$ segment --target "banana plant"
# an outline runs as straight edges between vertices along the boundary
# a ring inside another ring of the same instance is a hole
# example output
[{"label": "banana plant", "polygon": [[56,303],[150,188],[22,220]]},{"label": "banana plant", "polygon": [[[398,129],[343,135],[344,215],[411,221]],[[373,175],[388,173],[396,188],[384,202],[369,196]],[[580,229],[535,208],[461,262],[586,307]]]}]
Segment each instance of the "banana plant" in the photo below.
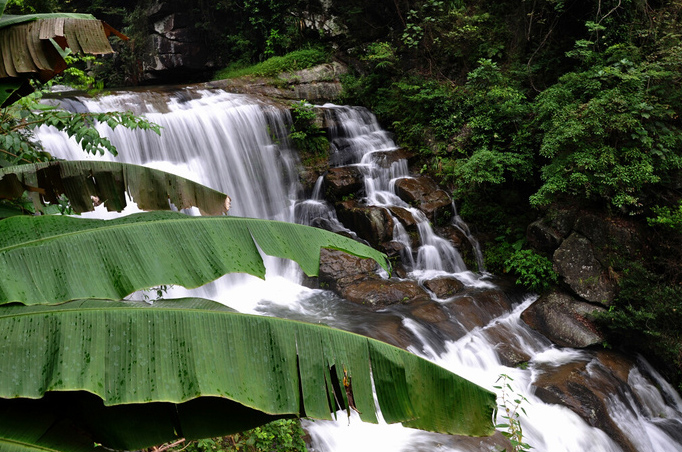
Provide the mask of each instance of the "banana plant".
[{"label": "banana plant", "polygon": [[12,15],[3,13],[9,0],[0,0],[0,76],[0,108],[8,105],[33,91],[28,78],[36,78],[42,82],[48,81],[67,67],[65,57],[68,53],[79,54],[101,55],[113,52],[108,37],[113,34],[124,40],[128,38],[104,22],[89,14],[71,13],[59,13]]},{"label": "banana plant", "polygon": [[[492,434],[496,395],[415,355],[372,339],[319,325],[238,313],[210,300],[194,299],[159,300],[151,304],[121,300],[131,292],[165,283],[196,287],[233,271],[264,277],[265,270],[259,249],[266,254],[295,260],[310,277],[318,273],[320,247],[333,248],[374,260],[389,271],[388,261],[382,253],[340,235],[302,225],[222,215],[194,217],[171,211],[154,211],[106,221],[54,215],[16,215],[0,221],[0,429],[0,449],[14,451],[93,451],[100,446],[129,451],[184,437],[190,439],[229,434],[279,419],[294,417],[330,419],[338,409],[356,409],[364,421],[377,422],[373,387],[384,419],[424,430],[480,436]],[[161,201],[150,208],[169,207],[168,198],[220,214],[228,197],[177,176],[143,172],[132,165],[95,162],[61,162],[53,165],[28,165],[4,169],[0,175],[0,191],[11,197],[3,185],[43,192],[43,196],[63,194],[59,187],[70,186],[69,195],[81,200],[93,196],[87,183],[95,173],[96,180],[111,180],[111,174],[127,175],[123,184],[106,184],[112,197],[126,190],[139,199],[140,191],[129,188],[164,179]],[[189,197],[179,193],[203,194]]]}]

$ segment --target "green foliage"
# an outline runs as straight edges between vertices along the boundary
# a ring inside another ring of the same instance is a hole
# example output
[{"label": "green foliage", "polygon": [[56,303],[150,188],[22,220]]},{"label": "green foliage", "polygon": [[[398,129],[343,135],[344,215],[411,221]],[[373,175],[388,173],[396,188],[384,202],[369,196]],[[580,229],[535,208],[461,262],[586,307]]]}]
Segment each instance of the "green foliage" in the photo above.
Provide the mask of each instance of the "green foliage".
[{"label": "green foliage", "polygon": [[247,76],[260,77],[274,77],[284,72],[291,72],[311,67],[320,64],[328,62],[329,58],[328,54],[324,51],[317,49],[304,49],[291,52],[283,56],[278,56],[272,57],[260,63],[246,67],[242,67],[238,64],[219,71],[214,76],[215,80]]},{"label": "green foliage", "polygon": [[302,437],[306,434],[301,427],[299,420],[281,419],[244,432],[221,438],[205,439],[193,441],[188,444],[182,443],[167,450],[171,452],[235,452],[239,451],[248,452],[308,452]]},{"label": "green foliage", "polygon": [[370,63],[374,70],[381,70],[393,68],[397,62],[396,50],[389,42],[373,42],[368,45],[366,52],[361,58],[361,59]]},{"label": "green foliage", "polygon": [[630,263],[619,283],[620,290],[608,312],[597,314],[597,320],[608,334],[608,342],[630,348],[644,355],[663,371],[667,378],[678,384],[678,388],[682,390],[682,332],[679,326],[682,321],[682,287],[678,284],[667,282],[664,276],[653,273],[640,262]]},{"label": "green foliage", "polygon": [[318,126],[316,121],[317,117],[313,105],[305,101],[300,101],[292,104],[291,114],[293,119],[289,138],[295,147],[303,154],[302,157],[305,158],[310,154],[315,155],[325,155],[329,149],[329,141],[321,128]]},{"label": "green foliage", "polygon": [[516,283],[523,286],[531,291],[538,292],[545,291],[558,282],[558,276],[553,269],[553,265],[551,260],[534,252],[533,250],[526,249],[516,251],[504,262],[506,271],[512,273],[517,276]]},{"label": "green foliage", "polygon": [[49,161],[51,157],[33,137],[34,130],[43,125],[52,126],[73,138],[86,152],[94,154],[108,152],[116,155],[117,151],[111,142],[106,138],[101,136],[94,127],[98,122],[105,123],[113,129],[120,126],[132,129],[151,130],[158,134],[160,130],[159,126],[134,115],[130,112],[88,113],[73,113],[40,104],[39,101],[43,95],[40,90],[31,95],[23,98],[18,102],[0,110],[0,167],[13,165],[19,163]]},{"label": "green foliage", "polygon": [[670,229],[677,232],[682,232],[682,202],[679,202],[676,208],[664,207],[656,206],[651,209],[656,216],[652,218],[647,218],[648,225],[659,225]]},{"label": "green foliage", "polygon": [[63,73],[48,82],[45,87],[50,87],[56,84],[60,84],[68,86],[72,88],[86,91],[95,92],[102,90],[104,85],[102,80],[97,80],[93,74],[96,70],[100,63],[96,59],[95,55],[67,55],[63,58],[68,66]]},{"label": "green foliage", "polygon": [[680,104],[671,104],[668,93],[679,88],[679,77],[665,67],[664,61],[650,61],[641,57],[637,49],[630,46],[614,45],[600,52],[588,48],[591,43],[579,43],[580,57],[591,64],[582,70],[565,74],[558,83],[539,95],[536,102],[537,112],[536,125],[543,135],[539,153],[550,161],[542,170],[543,184],[531,200],[534,205],[543,206],[563,195],[605,201],[612,206],[639,213],[645,192],[656,184],[670,180],[682,166],[682,155],[677,151],[682,143],[682,136],[675,120],[679,113]]}]

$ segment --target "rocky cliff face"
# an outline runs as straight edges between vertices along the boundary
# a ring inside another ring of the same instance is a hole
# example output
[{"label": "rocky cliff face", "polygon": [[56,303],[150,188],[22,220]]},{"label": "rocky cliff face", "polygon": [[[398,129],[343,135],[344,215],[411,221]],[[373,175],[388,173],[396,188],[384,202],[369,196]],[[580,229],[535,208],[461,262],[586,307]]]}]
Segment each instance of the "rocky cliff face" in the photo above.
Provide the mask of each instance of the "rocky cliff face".
[{"label": "rocky cliff face", "polygon": [[619,276],[623,271],[627,271],[627,262],[636,260],[643,248],[641,231],[633,224],[587,212],[568,210],[559,210],[529,226],[527,232],[527,242],[539,252],[551,257],[555,271],[560,275],[560,288],[554,292],[543,296],[523,314],[523,320],[559,345],[582,348],[601,343],[605,339],[592,322],[593,314],[609,307],[616,296]]},{"label": "rocky cliff face", "polygon": [[142,61],[143,81],[148,82],[162,83],[197,80],[204,78],[217,68],[210,45],[206,41],[200,29],[196,28],[192,16],[189,12],[187,3],[177,0],[154,0],[147,10],[149,26],[146,47],[151,50]]}]

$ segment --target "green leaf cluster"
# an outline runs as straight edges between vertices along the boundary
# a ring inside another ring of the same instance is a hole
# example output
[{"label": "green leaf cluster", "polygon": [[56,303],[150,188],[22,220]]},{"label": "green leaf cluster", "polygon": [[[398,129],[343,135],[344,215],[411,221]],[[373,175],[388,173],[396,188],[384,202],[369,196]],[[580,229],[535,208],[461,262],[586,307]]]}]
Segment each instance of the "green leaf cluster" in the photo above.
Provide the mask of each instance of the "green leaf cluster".
[{"label": "green leaf cluster", "polygon": [[305,101],[300,101],[292,104],[291,110],[292,122],[289,138],[292,142],[294,146],[301,154],[304,159],[310,156],[326,156],[329,149],[330,143],[324,132],[317,123],[317,115],[312,104]]},{"label": "green leaf cluster", "polygon": [[47,161],[52,158],[33,137],[34,130],[42,126],[51,126],[73,138],[87,153],[102,154],[106,152],[116,155],[117,151],[114,145],[105,137],[101,136],[95,127],[99,123],[103,123],[114,129],[120,126],[132,129],[148,130],[160,134],[161,127],[129,112],[88,113],[74,113],[39,103],[45,93],[38,91],[0,110],[0,167],[23,163]]},{"label": "green leaf cluster", "polygon": [[666,68],[666,61],[648,61],[638,55],[638,49],[629,46],[613,45],[601,52],[590,51],[590,65],[582,70],[566,74],[555,84],[536,97],[536,123],[543,136],[538,153],[550,161],[541,170],[543,183],[531,200],[534,205],[546,205],[560,195],[566,195],[604,201],[618,208],[637,211],[647,190],[657,184],[669,182],[682,166],[682,155],[678,152],[682,141],[682,134],[675,121],[680,105],[671,105],[669,95],[670,91],[679,88],[676,74]]},{"label": "green leaf cluster", "polygon": [[516,277],[516,283],[523,286],[531,291],[538,292],[543,292],[558,282],[558,276],[554,270],[551,260],[529,249],[515,251],[505,262],[505,271],[513,273]]}]

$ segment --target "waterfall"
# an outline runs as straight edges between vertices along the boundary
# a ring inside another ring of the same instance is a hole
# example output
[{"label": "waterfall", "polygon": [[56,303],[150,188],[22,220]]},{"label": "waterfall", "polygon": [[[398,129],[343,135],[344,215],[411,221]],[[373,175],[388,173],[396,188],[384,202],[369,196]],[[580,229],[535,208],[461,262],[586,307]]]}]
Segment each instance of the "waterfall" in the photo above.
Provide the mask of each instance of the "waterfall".
[{"label": "waterfall", "polygon": [[[519,314],[535,300],[531,295],[519,300],[511,307],[490,311],[493,300],[480,297],[497,289],[485,275],[467,270],[457,249],[449,241],[437,236],[421,212],[401,200],[395,193],[395,180],[410,177],[404,159],[381,166],[384,153],[398,148],[368,110],[327,105],[333,147],[329,158],[333,166],[356,165],[365,177],[365,204],[381,207],[398,206],[408,210],[418,223],[419,244],[415,248],[398,220],[392,238],[404,244],[405,265],[410,269],[408,276],[422,283],[438,274],[458,279],[466,288],[458,297],[434,298],[434,306],[446,308],[452,302],[467,309],[451,309],[446,324],[440,330],[405,306],[390,306],[377,312],[346,302],[329,291],[307,289],[299,284],[300,275],[293,266],[273,259],[265,262],[269,271],[265,282],[252,277],[231,275],[194,291],[174,287],[170,296],[192,295],[215,299],[242,311],[304,320],[359,332],[372,332],[388,326],[410,340],[409,350],[491,390],[502,373],[513,377],[512,390],[528,399],[523,405],[527,415],[521,417],[524,438],[535,450],[551,452],[622,451],[616,441],[563,405],[542,403],[533,384],[550,369],[569,363],[583,364],[587,375],[604,373],[597,352],[557,348],[522,322]],[[231,195],[234,215],[323,224],[328,228],[345,229],[322,196],[321,180],[311,200],[298,199],[299,189],[296,174],[297,159],[286,139],[290,119],[287,112],[248,96],[186,88],[174,91],[121,93],[96,99],[73,98],[62,101],[64,107],[79,111],[132,110],[163,126],[161,138],[150,132],[99,128],[119,148],[118,160],[142,164],[174,172]],[[619,426],[638,452],[682,450],[682,399],[643,359],[627,373],[627,384],[608,395],[606,416]],[[318,452],[407,451],[497,451],[500,437],[467,439],[417,431],[394,425],[370,425],[339,412],[338,421],[303,421],[312,439],[311,449]],[[47,150],[62,158],[111,158],[87,156],[69,139],[49,128],[42,128],[38,135]],[[527,356],[527,366],[511,367],[502,358],[505,347]],[[452,224],[470,234],[456,213]]]}]

